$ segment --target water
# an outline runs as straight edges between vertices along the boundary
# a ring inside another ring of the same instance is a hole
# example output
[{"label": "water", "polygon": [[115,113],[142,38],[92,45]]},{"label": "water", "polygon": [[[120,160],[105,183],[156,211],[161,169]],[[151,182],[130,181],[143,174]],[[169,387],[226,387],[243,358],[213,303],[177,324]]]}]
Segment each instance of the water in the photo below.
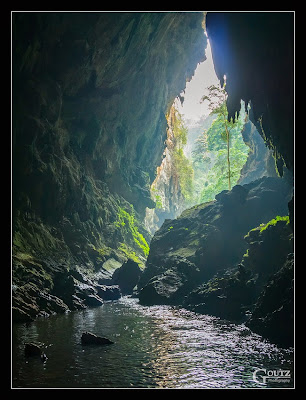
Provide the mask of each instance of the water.
[{"label": "water", "polygon": [[[106,303],[99,307],[38,320],[30,325],[20,324],[13,326],[12,352],[12,388],[25,388],[242,388],[293,387],[293,351],[280,349],[252,332],[243,325],[235,325],[210,316],[197,314],[189,311],[168,306],[143,307],[134,299],[124,297],[118,301]],[[32,341],[44,343],[47,361],[43,362],[37,358],[24,358],[24,342]],[[116,342],[112,345],[100,346],[82,346],[80,340],[82,332],[87,330]],[[281,370],[285,371],[289,378],[276,378],[277,382],[273,382],[272,375],[279,374]],[[258,372],[254,379],[253,374],[256,369],[266,369]],[[270,376],[264,384],[263,375]]]}]

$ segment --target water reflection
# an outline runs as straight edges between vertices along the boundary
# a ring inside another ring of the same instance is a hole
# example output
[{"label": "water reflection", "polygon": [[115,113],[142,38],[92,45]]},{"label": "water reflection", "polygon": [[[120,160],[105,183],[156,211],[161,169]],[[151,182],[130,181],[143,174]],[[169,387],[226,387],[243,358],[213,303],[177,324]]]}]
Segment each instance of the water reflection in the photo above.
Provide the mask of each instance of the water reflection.
[{"label": "water reflection", "polygon": [[[251,378],[255,368],[287,368],[292,370],[293,354],[270,344],[251,332],[243,325],[237,326],[208,316],[198,315],[194,313],[165,306],[142,307],[133,299],[124,298],[116,302],[105,303],[102,307],[56,316],[43,320],[39,320],[28,327],[21,325],[14,326],[13,337],[13,387],[166,387],[173,388],[262,387]],[[25,360],[23,353],[23,344],[27,341],[39,341],[45,343],[48,359],[44,366],[39,360]],[[83,347],[80,342],[81,333],[87,329],[98,335],[105,336],[114,341],[115,345],[96,347],[89,346]],[[292,381],[286,386],[293,386]],[[265,387],[274,385],[268,383]]]}]

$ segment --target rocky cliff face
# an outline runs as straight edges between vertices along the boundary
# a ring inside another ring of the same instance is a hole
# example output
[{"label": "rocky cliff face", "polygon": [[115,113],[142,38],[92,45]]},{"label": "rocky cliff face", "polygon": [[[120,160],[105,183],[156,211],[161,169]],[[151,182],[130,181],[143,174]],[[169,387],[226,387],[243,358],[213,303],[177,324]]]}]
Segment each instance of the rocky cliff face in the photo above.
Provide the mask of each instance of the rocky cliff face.
[{"label": "rocky cliff face", "polygon": [[[184,211],[178,218],[171,220],[166,220],[160,229],[156,232],[151,241],[150,253],[146,264],[146,268],[139,282],[140,294],[140,301],[147,303],[154,302],[150,296],[146,296],[147,289],[152,293],[152,288],[158,293],[163,286],[161,282],[167,274],[174,270],[178,272],[188,284],[188,290],[190,290],[190,280],[188,275],[193,276],[193,280],[197,285],[201,281],[206,281],[219,271],[228,269],[239,263],[247,249],[247,244],[244,239],[249,230],[256,227],[261,223],[266,223],[277,215],[286,215],[288,211],[288,202],[291,198],[292,190],[290,185],[280,178],[269,178],[265,177],[246,185],[235,185],[231,191],[226,190],[217,195],[214,201],[198,205]],[[174,283],[169,294],[163,301],[170,304],[180,302],[177,298],[173,299],[176,291]],[[159,293],[162,298],[164,290]]]},{"label": "rocky cliff face", "polygon": [[166,136],[166,114],[175,97],[185,87],[186,79],[191,77],[198,63],[204,59],[205,41],[202,25],[203,13],[21,13],[13,13],[13,278],[13,283],[18,287],[30,282],[49,292],[53,290],[55,277],[59,272],[77,269],[97,271],[109,259],[122,263],[128,257],[143,265],[147,253],[150,236],[142,224],[145,208],[154,206],[149,190],[157,167],[161,162]]},{"label": "rocky cliff face", "polygon": [[248,119],[242,131],[242,136],[244,141],[249,147],[249,152],[247,160],[240,173],[240,177],[237,184],[246,184],[251,182],[264,176],[273,177],[277,177],[275,162],[272,151],[267,148],[262,138],[259,134],[254,124]]}]

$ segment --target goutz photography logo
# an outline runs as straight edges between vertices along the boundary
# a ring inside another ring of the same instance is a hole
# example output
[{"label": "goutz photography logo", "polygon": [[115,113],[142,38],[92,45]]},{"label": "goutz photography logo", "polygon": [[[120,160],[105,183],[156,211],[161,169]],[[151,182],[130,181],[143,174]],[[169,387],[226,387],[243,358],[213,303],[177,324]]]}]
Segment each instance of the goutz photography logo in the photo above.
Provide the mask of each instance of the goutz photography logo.
[{"label": "goutz photography logo", "polygon": [[256,369],[253,373],[253,380],[257,383],[262,384],[266,384],[269,382],[285,383],[289,383],[291,379],[291,377],[290,370],[284,370],[280,369],[270,370],[263,368],[259,368],[261,369]]}]

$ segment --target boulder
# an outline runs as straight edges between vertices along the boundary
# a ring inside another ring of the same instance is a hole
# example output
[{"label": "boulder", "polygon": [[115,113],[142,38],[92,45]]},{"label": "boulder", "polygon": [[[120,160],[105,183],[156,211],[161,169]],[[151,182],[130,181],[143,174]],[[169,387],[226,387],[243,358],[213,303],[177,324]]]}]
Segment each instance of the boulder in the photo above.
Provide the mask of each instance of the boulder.
[{"label": "boulder", "polygon": [[294,276],[293,269],[293,235],[288,217],[278,217],[253,229],[244,237],[249,246],[240,263],[237,267],[217,273],[213,278],[194,289],[185,299],[184,307],[196,312],[215,316],[237,322],[244,322],[250,329],[282,347],[292,347],[294,342],[294,287],[293,280]]},{"label": "boulder", "polygon": [[164,272],[151,278],[147,284],[139,291],[139,302],[144,305],[165,304],[182,304],[184,298],[196,284],[198,282],[199,272],[195,265],[185,259],[184,260],[176,259],[171,266]]},{"label": "boulder", "polygon": [[121,267],[115,270],[112,276],[113,282],[114,284],[119,286],[122,293],[124,295],[132,294],[135,287],[138,283],[140,277],[142,273],[142,271],[137,263],[131,259],[129,259],[124,263],[123,263]]},{"label": "boulder", "polygon": [[42,361],[46,361],[47,360],[47,356],[46,355],[41,347],[41,345],[33,342],[28,342],[30,343],[25,343],[25,347],[24,351],[25,357],[39,357]]},{"label": "boulder", "polygon": [[84,301],[87,306],[90,307],[98,307],[102,305],[103,303],[103,301],[99,296],[92,294],[86,297]]},{"label": "boulder", "polygon": [[87,331],[82,333],[81,340],[82,345],[99,345],[112,344],[115,342],[113,342],[107,338],[101,337]]},{"label": "boulder", "polygon": [[24,285],[14,288],[13,292],[12,301],[13,308],[12,309],[12,314],[13,322],[30,322],[35,320],[37,316],[42,315],[42,309],[45,316],[56,313],[63,313],[67,311],[68,307],[61,299],[54,295],[52,295],[48,292],[40,289],[33,283],[28,283]]},{"label": "boulder", "polygon": [[120,298],[121,297],[121,293],[120,289],[118,285],[96,285],[97,291],[98,296],[102,299],[107,301],[108,300],[116,300]]}]

